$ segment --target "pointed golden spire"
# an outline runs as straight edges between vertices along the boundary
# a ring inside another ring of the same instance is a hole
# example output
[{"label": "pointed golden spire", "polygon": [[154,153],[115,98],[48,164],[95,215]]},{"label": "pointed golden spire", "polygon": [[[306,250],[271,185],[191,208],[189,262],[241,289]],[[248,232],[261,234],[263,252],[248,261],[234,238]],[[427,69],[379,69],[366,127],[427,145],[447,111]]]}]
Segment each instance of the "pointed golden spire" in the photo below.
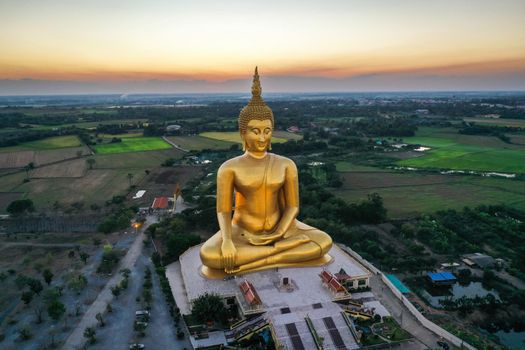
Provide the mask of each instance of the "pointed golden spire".
[{"label": "pointed golden spire", "polygon": [[272,110],[268,107],[262,98],[261,95],[262,90],[258,72],[258,67],[256,66],[253,78],[252,89],[252,97],[248,104],[241,111],[239,115],[239,130],[242,135],[245,131],[248,123],[250,119],[264,120],[266,119],[271,120],[273,127],[274,122]]},{"label": "pointed golden spire", "polygon": [[253,77],[252,90],[252,98],[260,98],[262,90],[259,78],[258,69],[257,65],[255,68],[255,72]]}]

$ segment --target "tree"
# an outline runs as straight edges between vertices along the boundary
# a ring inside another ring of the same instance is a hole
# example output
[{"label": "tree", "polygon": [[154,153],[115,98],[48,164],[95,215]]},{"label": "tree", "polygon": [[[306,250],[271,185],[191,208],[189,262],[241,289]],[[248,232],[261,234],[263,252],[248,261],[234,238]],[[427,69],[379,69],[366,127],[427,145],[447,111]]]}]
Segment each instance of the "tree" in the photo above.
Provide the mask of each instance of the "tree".
[{"label": "tree", "polygon": [[166,241],[167,254],[166,255],[170,258],[178,259],[179,256],[190,247],[200,243],[202,239],[198,236],[193,234],[178,234],[174,233],[169,235]]},{"label": "tree", "polygon": [[42,290],[43,290],[43,286],[41,282],[39,280],[31,278],[31,279],[28,280],[27,284],[33,293],[39,295]]},{"label": "tree", "polygon": [[19,200],[16,200],[10,203],[8,207],[6,209],[7,212],[15,216],[24,214],[26,212],[34,212],[35,210],[34,204],[32,200],[30,199],[23,199]]},{"label": "tree", "polygon": [[83,251],[79,253],[80,257],[80,259],[84,262],[82,263],[87,264],[87,259],[91,256]]},{"label": "tree", "polygon": [[97,313],[96,316],[97,321],[99,322],[99,326],[102,327],[106,326],[105,325],[105,323],[103,317],[101,313]]},{"label": "tree", "polygon": [[45,282],[46,282],[49,286],[51,282],[54,275],[49,269],[45,269],[43,272],[43,277]]},{"label": "tree", "polygon": [[24,169],[26,173],[26,180],[29,180],[29,172],[35,168],[35,166],[33,162],[31,162],[27,164],[24,168]]},{"label": "tree", "polygon": [[26,291],[22,293],[21,298],[21,299],[26,305],[30,303],[33,298],[34,294],[32,291]]},{"label": "tree", "polygon": [[113,295],[118,299],[118,295],[119,296],[121,292],[121,288],[117,285],[114,285],[116,286],[110,288]]},{"label": "tree", "polygon": [[35,313],[36,319],[36,323],[39,324],[43,322],[43,318],[42,316],[45,309],[44,305],[41,300],[39,300],[33,306],[33,312]]},{"label": "tree", "polygon": [[91,344],[94,344],[96,341],[96,332],[94,327],[87,327],[84,331],[83,336],[88,339]]},{"label": "tree", "polygon": [[29,339],[33,336],[32,335],[31,329],[29,325],[25,325],[18,329],[20,340],[24,341]]},{"label": "tree", "polygon": [[211,294],[205,293],[193,301],[192,309],[192,313],[196,318],[202,322],[206,322],[212,320],[219,320],[226,314],[224,305],[220,296],[216,294]]},{"label": "tree", "polygon": [[66,309],[64,304],[57,300],[54,300],[48,304],[47,310],[49,315],[52,319],[56,321],[60,319],[63,314],[65,313]]},{"label": "tree", "polygon": [[96,162],[96,160],[95,159],[90,157],[91,158],[86,159],[86,163],[88,164],[90,170],[94,169],[93,168],[93,166]]},{"label": "tree", "polygon": [[52,288],[46,289],[46,290],[43,294],[43,300],[48,304],[55,300],[58,300],[60,297],[61,296],[59,291],[57,286],[56,288]]},{"label": "tree", "polygon": [[79,275],[71,277],[68,282],[68,288],[73,290],[77,292],[77,294],[81,292],[87,285],[87,280],[85,276],[81,274],[79,274]]}]

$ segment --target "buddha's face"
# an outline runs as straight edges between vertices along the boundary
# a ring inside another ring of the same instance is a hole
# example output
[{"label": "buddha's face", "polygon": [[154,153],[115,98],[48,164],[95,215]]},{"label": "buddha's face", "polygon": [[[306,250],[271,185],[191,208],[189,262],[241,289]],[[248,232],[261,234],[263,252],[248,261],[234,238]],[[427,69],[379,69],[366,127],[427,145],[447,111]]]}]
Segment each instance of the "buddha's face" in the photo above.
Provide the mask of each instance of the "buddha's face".
[{"label": "buddha's face", "polygon": [[268,149],[271,141],[272,131],[272,124],[271,120],[259,120],[253,119],[248,122],[246,130],[243,136],[247,151],[255,152],[259,153],[264,152]]}]

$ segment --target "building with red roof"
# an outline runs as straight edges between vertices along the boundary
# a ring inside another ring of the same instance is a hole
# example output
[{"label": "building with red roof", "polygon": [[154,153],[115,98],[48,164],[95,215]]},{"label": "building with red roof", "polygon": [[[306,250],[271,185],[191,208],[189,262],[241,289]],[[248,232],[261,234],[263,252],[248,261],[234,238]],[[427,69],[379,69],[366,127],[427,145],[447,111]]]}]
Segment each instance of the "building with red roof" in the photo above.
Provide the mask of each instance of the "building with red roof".
[{"label": "building with red roof", "polygon": [[168,197],[156,197],[153,202],[151,208],[154,210],[167,210],[168,208]]},{"label": "building with red roof", "polygon": [[262,304],[261,300],[252,284],[249,281],[245,280],[239,286],[240,289],[246,301],[250,307],[258,307]]}]

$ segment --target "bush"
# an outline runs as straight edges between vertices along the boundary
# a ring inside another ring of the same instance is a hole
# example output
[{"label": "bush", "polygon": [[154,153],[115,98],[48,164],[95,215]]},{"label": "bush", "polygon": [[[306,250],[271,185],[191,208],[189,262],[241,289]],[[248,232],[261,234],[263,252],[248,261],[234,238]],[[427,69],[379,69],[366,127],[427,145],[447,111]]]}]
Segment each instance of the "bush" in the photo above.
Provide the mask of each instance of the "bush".
[{"label": "bush", "polygon": [[110,250],[111,251],[106,251],[103,253],[102,260],[98,268],[97,269],[97,273],[104,273],[108,274],[112,273],[114,269],[117,265],[123,254],[124,253],[120,251]]},{"label": "bush", "polygon": [[94,327],[89,327],[84,330],[83,336],[88,339],[91,344],[94,344],[96,341],[96,331]]},{"label": "bush", "polygon": [[15,216],[24,214],[26,212],[34,212],[35,210],[34,204],[32,200],[30,199],[22,199],[20,200],[16,200],[10,203],[6,209],[7,212]]},{"label": "bush", "polygon": [[179,258],[179,256],[189,248],[200,243],[202,239],[198,236],[193,234],[180,234],[174,233],[169,235],[166,241],[167,257],[175,260]]}]

